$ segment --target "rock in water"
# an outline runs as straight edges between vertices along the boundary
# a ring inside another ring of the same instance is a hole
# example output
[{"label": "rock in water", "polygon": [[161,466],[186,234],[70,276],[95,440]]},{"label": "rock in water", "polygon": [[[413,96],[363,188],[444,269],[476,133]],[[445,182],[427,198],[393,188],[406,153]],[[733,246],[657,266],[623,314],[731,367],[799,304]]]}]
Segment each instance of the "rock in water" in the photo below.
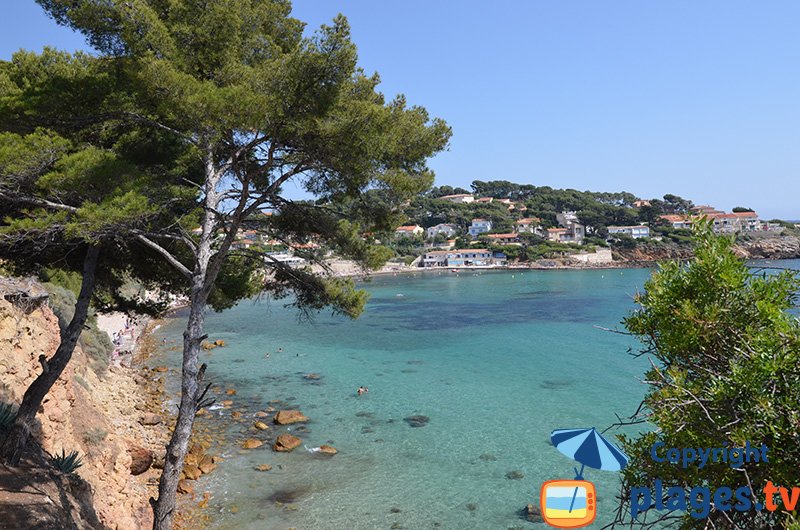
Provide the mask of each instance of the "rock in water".
[{"label": "rock in water", "polygon": [[524,478],[524,474],[518,470],[514,470],[507,473],[506,473],[505,477],[510,480],[520,480]]},{"label": "rock in water", "polygon": [[303,415],[301,411],[297,410],[279,410],[276,414],[273,420],[276,424],[282,425],[286,425],[301,422],[305,422],[310,419]]},{"label": "rock in water", "polygon": [[255,470],[264,472],[272,470],[272,466],[268,464],[262,464],[255,466]]},{"label": "rock in water", "polygon": [[430,419],[429,417],[422,415],[415,415],[404,418],[404,420],[410,427],[415,428],[423,427],[429,423]]},{"label": "rock in water", "polygon": [[338,450],[333,447],[334,446],[326,445],[322,445],[319,449],[320,453],[322,453],[328,455],[334,455],[338,453]]},{"label": "rock in water", "polygon": [[520,514],[522,519],[535,523],[539,523],[543,522],[539,508],[532,504],[527,504],[527,506],[521,510]]},{"label": "rock in water", "polygon": [[191,465],[186,465],[188,466],[184,466],[183,472],[186,478],[190,480],[197,480],[202,474],[199,468],[195,466]]},{"label": "rock in water", "polygon": [[273,450],[277,452],[290,452],[296,448],[301,445],[302,441],[298,438],[292,435],[288,434],[282,434],[277,437],[275,444],[273,446]]},{"label": "rock in water", "polygon": [[264,442],[260,440],[252,438],[248,438],[250,439],[245,440],[242,446],[246,449],[254,449],[259,447],[263,445]]},{"label": "rock in water", "polygon": [[270,427],[265,423],[260,421],[256,421],[255,423],[254,421],[254,427],[258,430],[266,430]]}]

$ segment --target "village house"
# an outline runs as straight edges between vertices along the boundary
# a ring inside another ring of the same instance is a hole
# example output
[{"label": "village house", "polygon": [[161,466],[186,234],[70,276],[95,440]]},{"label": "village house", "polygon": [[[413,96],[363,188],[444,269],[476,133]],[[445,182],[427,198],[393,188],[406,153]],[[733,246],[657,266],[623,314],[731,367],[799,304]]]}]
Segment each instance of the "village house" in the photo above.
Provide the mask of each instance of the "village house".
[{"label": "village house", "polygon": [[396,238],[412,237],[415,236],[420,235],[424,232],[423,228],[417,225],[407,225],[405,226],[401,226],[396,229],[394,233]]},{"label": "village house", "polygon": [[491,231],[492,227],[491,221],[487,219],[476,218],[472,220],[472,223],[468,230],[469,234],[474,238],[478,236],[479,234]]},{"label": "village house", "polygon": [[580,223],[575,211],[564,211],[556,215],[556,219],[564,231],[557,229],[554,231],[548,230],[548,238],[552,241],[575,243],[582,244],[585,234],[585,226]]},{"label": "village house", "polygon": [[660,218],[670,223],[673,228],[682,229],[690,229],[694,220],[701,218],[706,218],[711,221],[714,233],[729,233],[752,232],[770,230],[769,224],[760,220],[757,213],[752,211],[726,213],[718,210],[711,206],[704,205],[692,208],[693,215],[689,216],[685,215],[661,215]]},{"label": "village house", "polygon": [[539,235],[543,235],[543,231],[541,227],[541,219],[534,217],[524,218],[520,219],[515,222],[515,229],[517,233],[534,233]]},{"label": "village house", "polygon": [[517,233],[504,233],[502,234],[489,234],[485,236],[489,241],[496,244],[513,245],[519,245],[519,237]]},{"label": "village house", "polygon": [[502,266],[506,264],[507,260],[506,256],[501,253],[493,253],[487,249],[460,249],[456,250],[448,250],[430,251],[425,253],[421,262],[422,266],[426,268],[445,267],[457,268],[458,267],[477,267]]},{"label": "village house", "polygon": [[640,208],[644,206],[651,206],[651,202],[648,200],[637,200],[633,202],[633,207],[636,208]]},{"label": "village house", "polygon": [[441,223],[426,229],[426,236],[428,239],[432,239],[441,234],[448,238],[453,236],[458,232],[458,227],[453,224]]},{"label": "village house", "polygon": [[632,226],[609,226],[607,227],[609,235],[616,235],[621,234],[629,236],[635,239],[646,238],[650,238],[650,229],[648,226],[638,225]]},{"label": "village house", "polygon": [[691,229],[692,221],[690,217],[685,215],[669,214],[671,215],[661,215],[660,218],[666,221],[675,229]]},{"label": "village house", "polygon": [[752,231],[757,231],[762,229],[762,225],[756,212],[750,211],[745,212],[732,212],[737,217],[739,226],[741,231],[749,232]]},{"label": "village house", "polygon": [[471,203],[475,201],[474,197],[470,194],[454,194],[452,195],[448,195],[439,197],[439,199],[454,203]]}]

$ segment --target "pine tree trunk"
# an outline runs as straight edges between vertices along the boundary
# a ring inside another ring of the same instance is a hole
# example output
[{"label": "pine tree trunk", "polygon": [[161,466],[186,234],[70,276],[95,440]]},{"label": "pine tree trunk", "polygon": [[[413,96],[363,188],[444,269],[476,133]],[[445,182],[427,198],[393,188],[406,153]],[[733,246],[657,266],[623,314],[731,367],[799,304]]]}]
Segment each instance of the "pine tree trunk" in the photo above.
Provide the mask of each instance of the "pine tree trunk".
[{"label": "pine tree trunk", "polygon": [[42,373],[31,383],[24,395],[13,424],[0,449],[0,460],[10,465],[17,465],[27,442],[37,413],[42,405],[44,398],[63,372],[71,358],[87,319],[90,302],[95,288],[95,276],[99,253],[99,246],[88,246],[84,262],[81,289],[75,307],[73,318],[61,335],[61,341],[54,355],[48,360],[40,357],[43,369]]},{"label": "pine tree trunk", "polygon": [[177,495],[177,487],[188,449],[200,393],[198,377],[200,344],[203,338],[204,315],[206,307],[206,300],[197,297],[203,293],[193,293],[190,314],[184,336],[184,345],[182,370],[181,401],[175,427],[166,451],[164,466],[159,483],[159,495],[157,501],[151,499],[154,512],[153,530],[171,530]]},{"label": "pine tree trunk", "polygon": [[167,447],[162,474],[160,478],[158,499],[150,499],[154,514],[153,530],[171,530],[177,498],[177,487],[190,440],[198,404],[201,394],[199,375],[199,355],[200,345],[204,337],[204,318],[209,294],[219,270],[209,270],[209,263],[213,257],[212,243],[216,233],[216,220],[213,213],[217,210],[221,197],[216,188],[222,174],[214,167],[212,150],[209,149],[205,158],[206,169],[205,210],[201,226],[202,230],[195,260],[195,266],[191,276],[190,313],[184,334],[181,391],[181,401],[175,427]]}]

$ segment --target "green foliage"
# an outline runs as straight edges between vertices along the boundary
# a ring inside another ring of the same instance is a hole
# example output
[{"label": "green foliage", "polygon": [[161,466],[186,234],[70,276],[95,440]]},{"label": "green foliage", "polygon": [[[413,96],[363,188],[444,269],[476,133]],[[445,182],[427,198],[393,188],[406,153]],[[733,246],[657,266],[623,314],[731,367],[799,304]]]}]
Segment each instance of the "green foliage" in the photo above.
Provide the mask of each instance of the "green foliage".
[{"label": "green foliage", "polygon": [[[653,479],[661,478],[666,487],[680,484],[688,489],[697,485],[762,488],[768,479],[779,485],[792,486],[800,482],[800,455],[797,451],[797,426],[800,421],[800,322],[790,311],[796,308],[800,279],[791,270],[775,274],[753,271],[732,252],[733,238],[713,236],[709,224],[697,223],[694,259],[686,265],[676,262],[665,263],[654,273],[637,300],[640,308],[625,319],[625,326],[645,344],[644,353],[653,358],[653,365],[644,378],[649,386],[641,418],[655,428],[633,437],[622,437],[624,449],[632,460],[623,472],[623,507],[631,501],[626,494],[631,486],[652,486]],[[740,471],[721,463],[684,467],[651,460],[650,447],[658,440],[668,447],[686,448],[741,447],[748,441],[756,446],[765,443],[769,449],[769,463],[745,463]],[[713,509],[709,517],[717,527],[729,528],[728,516],[739,528],[764,529],[781,527],[787,519],[786,512],[729,512],[725,515]],[[707,528],[708,521],[687,517],[681,520],[680,528]]]},{"label": "green foliage", "polygon": [[48,459],[50,463],[55,469],[68,474],[73,473],[84,464],[77,451],[73,451],[67,454],[63,448],[61,454],[50,455]]},{"label": "green foliage", "polygon": [[82,437],[84,442],[88,445],[96,445],[102,442],[108,436],[108,432],[102,429],[98,428],[93,428],[83,433]]},{"label": "green foliage", "polygon": [[[108,366],[109,356],[114,347],[107,334],[97,328],[96,319],[92,314],[87,320],[86,326],[81,334],[79,341],[82,351],[90,358],[90,367],[98,374],[104,373]],[[61,331],[65,330],[73,316],[76,297],[73,292],[53,283],[44,283],[43,287],[50,293],[48,301],[51,309],[58,318]],[[71,274],[59,274],[56,278],[71,279]]]},{"label": "green foliage", "polygon": [[8,431],[13,423],[16,415],[16,408],[12,404],[0,402],[0,434]]}]

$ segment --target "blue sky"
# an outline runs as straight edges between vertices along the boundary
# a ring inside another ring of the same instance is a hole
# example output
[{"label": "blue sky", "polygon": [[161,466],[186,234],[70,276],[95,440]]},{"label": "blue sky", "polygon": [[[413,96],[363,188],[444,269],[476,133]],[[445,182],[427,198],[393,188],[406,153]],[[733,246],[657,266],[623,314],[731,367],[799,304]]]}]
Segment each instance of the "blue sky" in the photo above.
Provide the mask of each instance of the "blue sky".
[{"label": "blue sky", "polygon": [[[765,217],[800,218],[800,35],[796,32],[800,3],[788,1],[666,1],[662,2],[574,0],[421,1],[379,2],[372,0],[294,0],[295,15],[314,29],[340,12],[348,16],[364,69],[381,73],[383,90],[389,97],[399,92],[450,123],[454,130],[450,150],[431,160],[439,184],[467,186],[473,180],[503,179],[523,183],[605,191],[627,190],[646,199],[671,193],[726,209],[739,205],[752,207]],[[16,0],[5,5],[0,28],[0,58],[7,59],[18,48],[38,50],[47,43],[69,50],[85,46],[82,39],[46,18],[34,1]]]}]

